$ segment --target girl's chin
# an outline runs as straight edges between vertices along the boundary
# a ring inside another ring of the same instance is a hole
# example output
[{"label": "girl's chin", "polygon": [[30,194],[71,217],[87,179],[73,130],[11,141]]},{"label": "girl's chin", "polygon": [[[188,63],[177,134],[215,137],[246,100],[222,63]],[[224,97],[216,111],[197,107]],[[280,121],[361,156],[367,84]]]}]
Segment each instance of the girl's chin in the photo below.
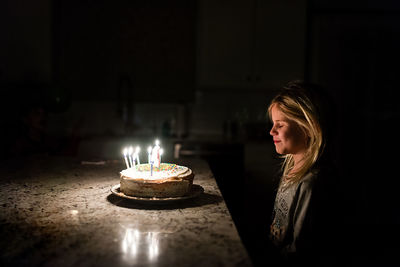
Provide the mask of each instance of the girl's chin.
[{"label": "girl's chin", "polygon": [[285,155],[289,153],[286,153],[283,151],[279,149],[276,149],[276,152],[281,155]]}]

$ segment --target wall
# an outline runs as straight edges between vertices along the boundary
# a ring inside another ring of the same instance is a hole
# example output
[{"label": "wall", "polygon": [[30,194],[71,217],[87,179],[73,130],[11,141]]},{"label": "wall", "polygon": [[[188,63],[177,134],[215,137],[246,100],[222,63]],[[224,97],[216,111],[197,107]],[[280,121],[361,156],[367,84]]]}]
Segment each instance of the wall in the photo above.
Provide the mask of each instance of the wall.
[{"label": "wall", "polygon": [[57,63],[57,73],[60,83],[70,90],[76,100],[91,100],[102,101],[120,98],[121,82],[126,78],[130,84],[131,94],[130,100],[136,102],[168,102],[177,102],[193,98],[195,58],[195,26],[196,20],[195,1],[172,0],[161,2],[156,0],[138,1],[55,1],[55,41],[54,45]]},{"label": "wall", "polygon": [[30,1],[26,0],[16,1],[9,1],[5,0],[0,2],[0,34],[1,38],[0,47],[0,83],[12,83],[24,81],[47,83],[51,81],[52,75],[52,30],[51,23],[52,19],[51,0],[46,0]]}]

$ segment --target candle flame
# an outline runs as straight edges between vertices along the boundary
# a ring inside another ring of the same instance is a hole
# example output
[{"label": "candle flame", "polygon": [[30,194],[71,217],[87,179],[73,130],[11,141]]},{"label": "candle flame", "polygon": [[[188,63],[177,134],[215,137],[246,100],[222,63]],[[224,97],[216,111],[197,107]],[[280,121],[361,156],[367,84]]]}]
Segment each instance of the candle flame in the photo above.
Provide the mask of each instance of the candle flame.
[{"label": "candle flame", "polygon": [[126,158],[128,151],[128,150],[129,149],[125,148],[123,150],[123,154]]},{"label": "candle flame", "polygon": [[152,147],[150,145],[147,150],[149,154],[151,153],[152,149]]},{"label": "candle flame", "polygon": [[139,153],[140,151],[140,147],[138,145],[136,148],[136,153]]},{"label": "candle flame", "polygon": [[132,155],[133,151],[133,147],[131,146],[130,145],[128,152],[129,155]]},{"label": "candle flame", "polygon": [[158,146],[159,146],[159,142],[160,143],[158,139],[155,140],[155,145]]}]

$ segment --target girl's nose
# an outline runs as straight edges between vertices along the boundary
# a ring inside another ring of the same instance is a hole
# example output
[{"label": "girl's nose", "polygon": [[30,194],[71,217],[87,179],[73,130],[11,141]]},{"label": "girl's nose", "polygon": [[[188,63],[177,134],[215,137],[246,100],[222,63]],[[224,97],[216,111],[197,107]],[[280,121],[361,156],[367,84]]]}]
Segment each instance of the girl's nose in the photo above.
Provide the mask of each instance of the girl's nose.
[{"label": "girl's nose", "polygon": [[270,131],[271,132],[269,132],[271,136],[273,136],[277,134],[277,133],[274,126],[273,126]]}]

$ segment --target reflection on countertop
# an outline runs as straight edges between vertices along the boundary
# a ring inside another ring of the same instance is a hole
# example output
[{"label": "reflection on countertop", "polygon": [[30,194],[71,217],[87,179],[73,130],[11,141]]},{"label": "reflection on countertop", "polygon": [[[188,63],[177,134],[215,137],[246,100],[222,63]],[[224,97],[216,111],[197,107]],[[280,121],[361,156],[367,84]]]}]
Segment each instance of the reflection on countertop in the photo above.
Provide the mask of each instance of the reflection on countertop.
[{"label": "reflection on countertop", "polygon": [[131,265],[144,264],[149,263],[153,263],[158,261],[160,250],[159,245],[161,232],[149,231],[141,231],[137,228],[125,228],[125,233],[123,236],[121,243],[121,249],[123,256],[123,260],[127,263]]}]

